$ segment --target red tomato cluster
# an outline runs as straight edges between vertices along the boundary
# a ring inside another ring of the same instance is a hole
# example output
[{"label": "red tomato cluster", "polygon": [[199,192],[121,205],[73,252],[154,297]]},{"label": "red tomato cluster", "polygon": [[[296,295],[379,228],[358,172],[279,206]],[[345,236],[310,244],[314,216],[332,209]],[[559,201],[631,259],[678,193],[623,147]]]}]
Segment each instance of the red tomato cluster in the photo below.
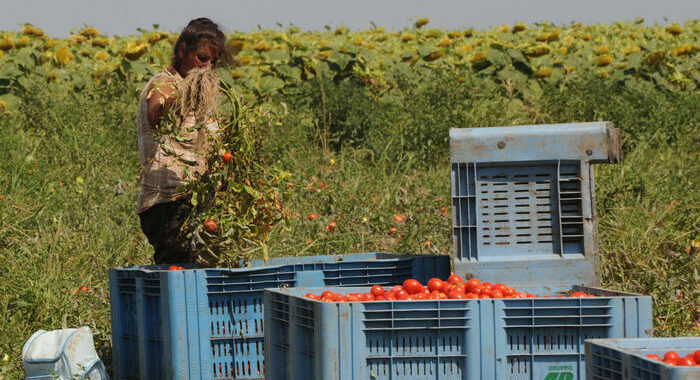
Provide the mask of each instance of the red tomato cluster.
[{"label": "red tomato cluster", "polygon": [[169,266],[168,270],[171,271],[182,270],[186,269],[184,267],[175,265],[170,265],[172,266]]},{"label": "red tomato cluster", "polygon": [[671,365],[682,366],[695,366],[700,365],[700,349],[689,354],[684,357],[680,357],[678,353],[674,351],[669,351],[664,354],[663,358],[658,355],[654,354],[647,354],[646,357],[652,359],[662,361],[667,364]]},{"label": "red tomato cluster", "polygon": [[[512,287],[499,283],[495,285],[489,282],[482,282],[475,278],[464,281],[459,275],[453,274],[445,281],[438,278],[431,278],[425,286],[415,279],[408,279],[401,285],[396,285],[389,289],[385,289],[379,285],[374,285],[369,292],[363,294],[357,293],[349,293],[345,295],[328,290],[319,295],[309,293],[304,296],[308,298],[325,302],[351,302],[396,300],[475,299],[518,298],[535,298],[534,294],[518,291]],[[583,292],[575,292],[569,297],[594,297]]]}]

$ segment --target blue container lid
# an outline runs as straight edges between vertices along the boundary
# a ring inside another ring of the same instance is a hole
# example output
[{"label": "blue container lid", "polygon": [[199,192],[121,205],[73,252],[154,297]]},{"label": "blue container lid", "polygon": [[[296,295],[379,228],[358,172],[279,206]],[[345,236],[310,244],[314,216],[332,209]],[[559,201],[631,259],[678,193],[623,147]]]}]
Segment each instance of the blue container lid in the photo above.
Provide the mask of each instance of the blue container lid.
[{"label": "blue container lid", "polygon": [[599,285],[598,243],[592,163],[608,162],[617,163],[620,159],[619,131],[608,122],[459,129],[450,129],[453,232],[455,268],[459,275],[519,285]]}]

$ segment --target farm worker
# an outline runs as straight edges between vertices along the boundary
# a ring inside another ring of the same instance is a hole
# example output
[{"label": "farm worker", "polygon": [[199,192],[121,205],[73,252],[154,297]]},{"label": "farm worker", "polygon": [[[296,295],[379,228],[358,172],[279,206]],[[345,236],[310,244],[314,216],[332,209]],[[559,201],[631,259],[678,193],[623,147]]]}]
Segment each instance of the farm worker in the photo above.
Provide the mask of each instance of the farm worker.
[{"label": "farm worker", "polygon": [[158,264],[191,262],[189,246],[179,230],[191,209],[190,194],[181,189],[194,173],[202,173],[205,169],[210,137],[216,134],[219,126],[212,117],[218,104],[219,81],[213,69],[216,64],[231,61],[231,54],[226,45],[224,34],[215,23],[205,17],[191,20],[180,34],[174,46],[172,63],[164,71],[157,74],[150,80],[141,93],[137,115],[138,135],[138,144],[142,169],[137,205],[142,230],[154,248],[154,262]]}]

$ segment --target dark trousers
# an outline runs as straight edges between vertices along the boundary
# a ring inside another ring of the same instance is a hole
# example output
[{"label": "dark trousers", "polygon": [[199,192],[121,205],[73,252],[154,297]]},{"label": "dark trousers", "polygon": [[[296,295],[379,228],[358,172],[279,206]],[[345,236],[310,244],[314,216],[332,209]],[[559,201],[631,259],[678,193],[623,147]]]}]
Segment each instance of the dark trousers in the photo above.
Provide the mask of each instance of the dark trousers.
[{"label": "dark trousers", "polygon": [[145,211],[139,214],[141,227],[149,242],[154,248],[154,260],[156,264],[179,264],[191,262],[189,243],[185,237],[181,235],[180,230],[188,215],[192,207],[189,198],[184,199],[171,202],[156,204]]}]

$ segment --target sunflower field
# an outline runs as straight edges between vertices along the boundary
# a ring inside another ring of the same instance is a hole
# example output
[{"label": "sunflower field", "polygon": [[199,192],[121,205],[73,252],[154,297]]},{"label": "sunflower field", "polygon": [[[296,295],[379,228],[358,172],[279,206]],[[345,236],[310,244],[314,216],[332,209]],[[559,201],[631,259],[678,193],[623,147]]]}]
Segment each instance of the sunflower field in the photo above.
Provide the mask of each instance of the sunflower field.
[{"label": "sunflower field", "polygon": [[[294,27],[228,33],[228,45],[236,55],[232,65],[216,68],[220,78],[240,95],[248,124],[257,127],[255,151],[268,168],[282,174],[278,186],[284,218],[264,230],[264,244],[249,254],[254,258],[380,251],[402,253],[452,253],[448,128],[609,120],[622,130],[623,162],[595,167],[603,287],[653,295],[655,335],[700,335],[700,212],[700,168],[698,152],[700,129],[700,20],[651,26],[640,20],[607,24],[514,23],[482,30],[433,28],[429,19],[418,19],[412,27],[389,31],[382,27],[355,31],[342,27],[310,32]],[[0,273],[0,378],[22,378],[21,345],[36,330],[91,325],[100,356],[109,366],[111,358],[108,269],[117,266],[150,264],[153,251],[140,229],[135,207],[140,173],[136,132],[137,98],[146,82],[170,63],[177,34],[155,28],[124,36],[106,36],[93,26],[74,30],[68,38],[52,38],[36,25],[24,24],[16,30],[0,31],[0,249],[3,264]]]}]

